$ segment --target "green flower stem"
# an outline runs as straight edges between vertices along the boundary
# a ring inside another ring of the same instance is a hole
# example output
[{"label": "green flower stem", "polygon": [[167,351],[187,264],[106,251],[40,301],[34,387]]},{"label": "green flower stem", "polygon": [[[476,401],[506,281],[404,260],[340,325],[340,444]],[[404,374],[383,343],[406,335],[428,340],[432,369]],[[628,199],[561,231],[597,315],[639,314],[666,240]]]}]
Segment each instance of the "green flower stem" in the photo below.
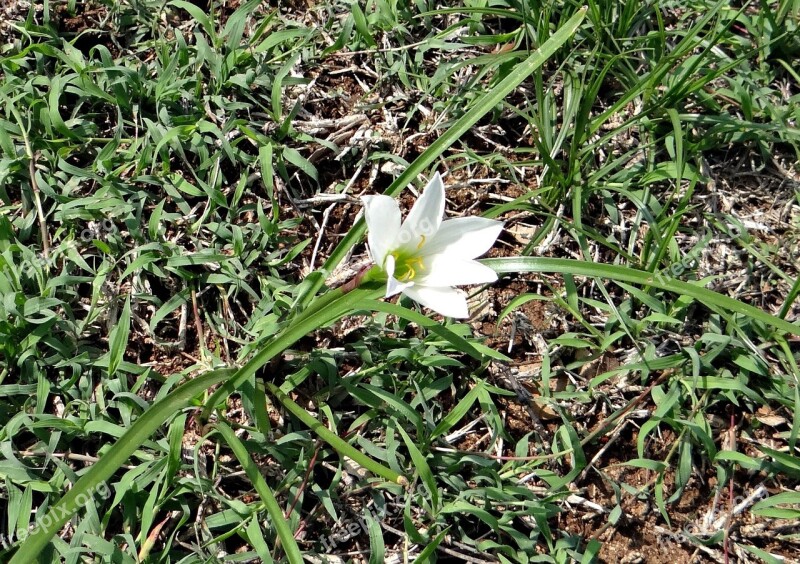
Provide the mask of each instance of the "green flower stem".
[{"label": "green flower stem", "polygon": [[335,433],[331,431],[321,422],[296,403],[285,393],[270,382],[266,383],[267,388],[284,407],[307,426],[323,440],[329,444],[339,453],[350,458],[367,470],[390,481],[404,486],[408,485],[408,480],[402,475],[376,462],[359,451],[343,440]]}]

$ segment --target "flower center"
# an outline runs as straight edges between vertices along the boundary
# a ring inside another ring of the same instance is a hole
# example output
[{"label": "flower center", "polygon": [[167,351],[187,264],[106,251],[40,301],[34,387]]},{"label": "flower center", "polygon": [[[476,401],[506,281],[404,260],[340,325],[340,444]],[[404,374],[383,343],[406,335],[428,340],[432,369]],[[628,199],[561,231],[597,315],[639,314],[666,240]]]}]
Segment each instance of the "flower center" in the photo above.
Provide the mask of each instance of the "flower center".
[{"label": "flower center", "polygon": [[424,265],[422,257],[403,252],[402,250],[398,250],[391,253],[395,260],[395,266],[394,277],[401,282],[408,282],[413,280],[419,272],[424,271]]}]

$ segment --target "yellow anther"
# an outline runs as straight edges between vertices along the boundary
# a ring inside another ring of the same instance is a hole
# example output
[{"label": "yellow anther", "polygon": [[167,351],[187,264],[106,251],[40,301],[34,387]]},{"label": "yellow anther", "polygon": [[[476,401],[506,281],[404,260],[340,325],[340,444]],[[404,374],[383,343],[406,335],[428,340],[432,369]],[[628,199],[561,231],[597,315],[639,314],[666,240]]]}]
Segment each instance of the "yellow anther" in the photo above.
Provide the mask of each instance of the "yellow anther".
[{"label": "yellow anther", "polygon": [[396,276],[398,280],[407,281],[413,280],[416,276],[417,270],[424,270],[424,265],[422,257],[410,257],[404,261],[403,261],[401,269],[404,271]]},{"label": "yellow anther", "polygon": [[425,234],[421,235],[421,240],[417,246],[417,250],[420,250],[423,246],[424,245],[426,240],[426,236],[424,235]]},{"label": "yellow anther", "polygon": [[422,257],[416,257],[412,260],[408,262],[410,262],[411,280],[415,277],[417,269],[424,270],[424,266],[423,264]]}]

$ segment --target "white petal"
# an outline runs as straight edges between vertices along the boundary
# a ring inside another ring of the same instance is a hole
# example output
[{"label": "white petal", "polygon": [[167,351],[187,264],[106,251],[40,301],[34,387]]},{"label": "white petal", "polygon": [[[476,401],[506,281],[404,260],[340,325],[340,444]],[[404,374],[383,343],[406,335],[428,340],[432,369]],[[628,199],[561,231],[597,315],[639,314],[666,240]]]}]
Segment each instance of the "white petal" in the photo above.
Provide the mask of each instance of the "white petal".
[{"label": "white petal", "polygon": [[401,282],[394,277],[390,277],[387,282],[387,288],[385,298],[389,298],[395,295],[405,291],[410,287],[414,286],[415,282]]},{"label": "white petal", "polygon": [[416,250],[419,245],[433,237],[442,223],[445,200],[444,186],[438,171],[433,177],[413,206],[401,228],[396,241],[398,245],[411,250]]},{"label": "white petal", "polygon": [[417,285],[406,289],[403,293],[422,305],[431,309],[444,316],[458,318],[465,318],[469,317],[469,313],[467,303],[464,294],[453,288],[445,287],[437,287],[421,286]]},{"label": "white petal", "polygon": [[498,279],[496,272],[490,268],[474,260],[460,258],[445,254],[441,254],[425,259],[424,264],[423,275],[416,278],[417,284],[436,287],[481,284],[493,282]]},{"label": "white petal", "polygon": [[393,198],[382,195],[362,196],[368,231],[368,241],[371,258],[378,266],[382,267],[388,253],[392,248],[400,230],[401,216],[399,206]]},{"label": "white petal", "polygon": [[384,269],[388,277],[385,298],[391,297],[403,291],[407,288],[414,285],[414,282],[410,282],[402,283],[393,276],[395,269],[395,259],[393,255],[389,254],[386,258]]},{"label": "white petal", "polygon": [[446,254],[461,258],[472,259],[484,254],[493,245],[503,228],[503,222],[480,217],[454,218],[443,222],[433,238],[427,241],[421,254],[425,255]]},{"label": "white petal", "polygon": [[394,255],[387,255],[383,267],[389,278],[392,279],[395,269],[396,263]]}]

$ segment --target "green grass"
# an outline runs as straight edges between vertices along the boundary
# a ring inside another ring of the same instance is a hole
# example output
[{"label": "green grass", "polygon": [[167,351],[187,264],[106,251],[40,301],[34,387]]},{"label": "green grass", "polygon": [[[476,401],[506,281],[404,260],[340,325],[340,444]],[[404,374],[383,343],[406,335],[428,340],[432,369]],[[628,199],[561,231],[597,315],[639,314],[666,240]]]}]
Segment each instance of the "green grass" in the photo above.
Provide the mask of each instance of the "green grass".
[{"label": "green grass", "polygon": [[[772,563],[797,552],[800,505],[800,256],[800,88],[797,2],[587,2],[483,2],[445,3],[372,0],[355,4],[330,0],[276,7],[260,2],[113,1],[10,3],[0,34],[0,516],[0,562],[277,562],[336,555],[344,561],[612,562],[638,551],[646,561],[686,562],[695,550],[710,560],[755,558]],[[358,195],[382,192],[412,203],[408,190],[436,169],[445,174],[449,213],[504,219],[507,229],[487,262],[503,276],[496,285],[475,290],[474,321],[441,320],[408,301],[386,302],[373,280],[349,294],[329,287],[355,273],[366,249]],[[742,510],[732,507],[757,492]]]}]

